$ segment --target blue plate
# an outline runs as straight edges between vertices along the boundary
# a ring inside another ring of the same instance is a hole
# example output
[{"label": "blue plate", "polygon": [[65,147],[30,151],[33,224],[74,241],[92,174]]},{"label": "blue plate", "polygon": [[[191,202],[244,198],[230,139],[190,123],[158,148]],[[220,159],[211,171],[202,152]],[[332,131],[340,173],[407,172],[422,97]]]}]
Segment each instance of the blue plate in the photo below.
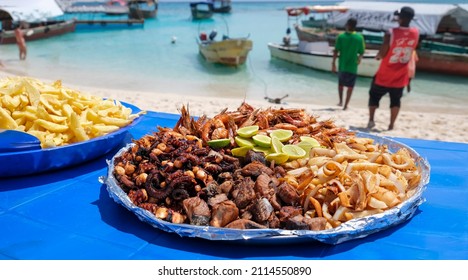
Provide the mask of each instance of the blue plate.
[{"label": "blue plate", "polygon": [[[107,153],[120,145],[126,145],[123,142],[129,133],[129,129],[136,125],[141,119],[141,115],[128,125],[114,132],[86,141],[58,147],[36,150],[31,150],[19,152],[14,152],[0,153],[0,177],[9,177],[35,174],[47,171],[55,170],[79,164],[99,157]],[[125,106],[132,109],[133,114],[140,112],[142,110],[131,104],[120,102]]]}]

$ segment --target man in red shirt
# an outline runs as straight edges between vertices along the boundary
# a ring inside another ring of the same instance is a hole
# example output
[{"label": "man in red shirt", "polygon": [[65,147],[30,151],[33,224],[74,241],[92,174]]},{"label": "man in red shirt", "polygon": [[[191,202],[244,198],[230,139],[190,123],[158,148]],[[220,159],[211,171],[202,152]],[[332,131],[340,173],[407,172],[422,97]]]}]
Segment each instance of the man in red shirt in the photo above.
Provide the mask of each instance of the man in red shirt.
[{"label": "man in red shirt", "polygon": [[372,82],[369,94],[369,118],[368,129],[375,127],[374,116],[375,112],[379,105],[380,99],[388,92],[390,96],[390,123],[388,129],[392,130],[400,109],[400,100],[403,93],[403,89],[409,84],[409,65],[413,52],[417,46],[419,38],[419,32],[417,28],[409,27],[411,21],[414,17],[415,11],[410,7],[405,6],[394,13],[400,26],[391,29],[385,34],[382,46],[376,58],[382,60],[378,70]]}]

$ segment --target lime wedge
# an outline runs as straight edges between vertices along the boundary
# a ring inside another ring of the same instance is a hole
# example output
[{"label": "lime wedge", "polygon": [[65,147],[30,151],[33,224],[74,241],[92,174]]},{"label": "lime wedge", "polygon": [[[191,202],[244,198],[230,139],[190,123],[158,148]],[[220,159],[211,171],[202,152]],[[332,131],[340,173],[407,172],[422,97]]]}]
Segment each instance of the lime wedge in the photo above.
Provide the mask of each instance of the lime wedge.
[{"label": "lime wedge", "polygon": [[269,147],[265,147],[255,146],[251,149],[256,152],[261,152],[265,154],[263,155],[267,155],[271,153],[271,149]]},{"label": "lime wedge", "polygon": [[272,139],[271,146],[271,150],[275,153],[282,153],[282,149],[284,146],[284,145],[278,138],[273,136],[271,139]]},{"label": "lime wedge", "polygon": [[237,135],[238,135],[245,138],[250,138],[258,133],[259,127],[260,126],[254,125],[252,126],[248,126],[240,128],[236,131]]},{"label": "lime wedge", "polygon": [[314,147],[320,147],[321,145],[315,138],[307,136],[300,136],[301,141],[303,141],[311,143],[313,146]]},{"label": "lime wedge", "polygon": [[231,152],[233,156],[238,157],[245,157],[248,151],[251,150],[251,147],[239,147],[237,148],[231,149]]},{"label": "lime wedge", "polygon": [[292,160],[304,157],[306,156],[306,151],[297,145],[285,145],[282,149],[283,153],[284,153],[288,155],[290,160]]},{"label": "lime wedge", "polygon": [[210,147],[215,148],[222,148],[228,146],[230,143],[230,139],[224,138],[223,139],[219,139],[207,141],[207,143]]},{"label": "lime wedge", "polygon": [[315,147],[311,142],[306,141],[302,141],[297,144],[297,146],[301,147],[305,152],[306,150],[306,155],[309,155],[311,149]]},{"label": "lime wedge", "polygon": [[270,162],[275,161],[275,164],[280,164],[284,163],[288,161],[289,157],[287,154],[283,153],[271,153],[266,156],[265,159]]},{"label": "lime wedge", "polygon": [[292,136],[293,135],[293,131],[289,130],[281,129],[276,129],[278,130],[274,130],[270,133],[270,137],[277,137],[281,142],[285,142],[289,140]]},{"label": "lime wedge", "polygon": [[247,147],[252,148],[256,145],[255,144],[251,139],[247,139],[239,136],[236,136],[235,139],[235,141],[239,147]]},{"label": "lime wedge", "polygon": [[271,145],[271,138],[268,136],[260,134],[258,134],[252,137],[252,138],[255,144],[262,147],[270,147]]}]

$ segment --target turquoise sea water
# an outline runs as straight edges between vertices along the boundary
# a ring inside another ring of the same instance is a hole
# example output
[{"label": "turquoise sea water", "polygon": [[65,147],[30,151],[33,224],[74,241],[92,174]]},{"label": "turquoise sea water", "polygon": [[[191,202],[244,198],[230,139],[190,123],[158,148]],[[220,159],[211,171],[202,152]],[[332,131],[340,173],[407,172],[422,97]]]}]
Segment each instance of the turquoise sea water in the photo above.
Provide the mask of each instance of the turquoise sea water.
[{"label": "turquoise sea water", "polygon": [[[189,95],[232,97],[252,99],[262,99],[266,96],[274,98],[290,94],[286,101],[334,106],[337,102],[337,79],[334,74],[310,69],[271,58],[267,46],[268,42],[279,42],[288,26],[292,26],[293,22],[288,22],[284,7],[315,4],[333,4],[335,1],[281,2],[233,2],[233,12],[226,15],[216,14],[211,20],[195,21],[191,19],[188,2],[160,2],[157,18],[146,20],[144,27],[124,28],[112,28],[108,27],[92,28],[78,27],[76,32],[45,40],[28,42],[28,56],[26,61],[18,61],[18,50],[16,45],[0,45],[0,57],[8,72],[51,80],[60,79],[66,84],[77,84],[87,86]],[[458,77],[418,72],[412,84],[412,93],[403,98],[403,109],[417,108],[419,111],[464,113],[468,104],[468,78]],[[253,49],[250,53],[246,64],[237,68],[233,68],[207,63],[199,54],[195,36],[201,31],[209,32],[213,29],[217,29],[219,38],[224,34],[234,37],[249,36],[253,41]],[[359,78],[350,106],[366,108],[368,89],[371,81],[369,78]],[[78,15],[90,19],[93,15]],[[171,40],[175,35],[176,43],[172,45]]]}]

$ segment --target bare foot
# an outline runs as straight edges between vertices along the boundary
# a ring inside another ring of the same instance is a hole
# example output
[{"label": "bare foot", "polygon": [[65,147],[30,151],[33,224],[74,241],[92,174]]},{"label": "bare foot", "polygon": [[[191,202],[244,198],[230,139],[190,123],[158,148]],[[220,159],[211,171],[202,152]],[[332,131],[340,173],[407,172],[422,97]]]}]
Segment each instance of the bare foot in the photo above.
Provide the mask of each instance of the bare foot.
[{"label": "bare foot", "polygon": [[389,125],[388,130],[393,130],[394,126],[393,125]]},{"label": "bare foot", "polygon": [[367,129],[369,129],[369,130],[373,128],[374,126],[375,128],[375,122],[373,121],[369,121],[368,126],[367,124]]},{"label": "bare foot", "polygon": [[343,110],[347,110],[347,109],[346,105],[344,108],[343,106]]},{"label": "bare foot", "polygon": [[341,102],[336,105],[341,107],[342,105],[342,103]]}]

